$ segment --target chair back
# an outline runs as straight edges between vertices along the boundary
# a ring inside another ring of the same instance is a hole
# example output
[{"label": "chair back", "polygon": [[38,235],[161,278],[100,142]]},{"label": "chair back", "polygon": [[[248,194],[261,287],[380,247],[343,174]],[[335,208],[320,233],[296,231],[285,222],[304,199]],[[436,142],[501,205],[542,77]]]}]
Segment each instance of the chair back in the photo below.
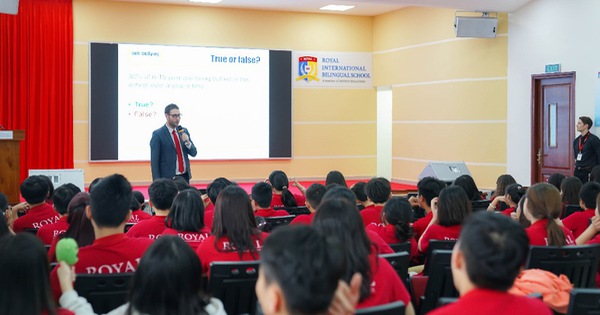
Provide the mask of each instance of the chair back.
[{"label": "chair back", "polygon": [[477,201],[471,201],[472,207],[472,212],[482,211],[486,211],[490,204],[491,203],[490,200],[479,200]]},{"label": "chair back", "polygon": [[550,246],[531,246],[528,258],[524,268],[529,269],[537,268],[551,272],[557,275],[564,274],[576,288],[596,288],[595,279],[600,257],[600,244],[594,244],[592,245],[566,246],[562,247]]},{"label": "chair back", "polygon": [[405,304],[401,301],[400,301],[390,303],[362,309],[356,310],[355,314],[358,315],[400,315],[405,314]]},{"label": "chair back", "polygon": [[36,228],[26,228],[22,231],[30,233],[34,235],[38,235],[37,234],[38,229]]},{"label": "chair back", "polygon": [[294,215],[309,214],[311,213],[309,209],[305,206],[290,207],[282,206],[274,206],[273,209],[276,210],[286,210],[290,215]]},{"label": "chair back", "polygon": [[596,315],[600,314],[600,289],[588,289],[574,288],[570,293],[570,299],[568,308],[567,315]]},{"label": "chair back", "polygon": [[132,227],[137,223],[126,223],[124,227],[124,232],[127,233],[131,227]]},{"label": "chair back", "polygon": [[427,259],[424,266],[423,275],[429,275],[430,271],[430,260],[429,258],[435,250],[447,250],[452,251],[456,243],[456,240],[431,240],[427,251]]},{"label": "chair back", "polygon": [[411,253],[411,242],[405,242],[403,243],[389,244],[389,245],[395,253],[404,252]]},{"label": "chair back", "polygon": [[212,262],[210,265],[210,274],[208,286],[208,290],[212,296],[222,301],[227,314],[231,315],[244,314],[249,314],[254,315],[257,308],[257,298],[255,292],[255,287],[258,277],[259,261],[245,261],[243,262]]},{"label": "chair back", "polygon": [[295,218],[295,215],[287,215],[289,216],[264,217],[266,224],[264,228],[263,229],[264,232],[270,232],[280,226],[287,225]]},{"label": "chair back", "polygon": [[454,298],[460,295],[454,286],[451,268],[451,250],[434,250],[428,258],[430,265],[430,273],[425,290],[424,295],[421,300],[419,314],[425,314],[437,307],[439,302],[438,300],[443,297],[448,298]]},{"label": "chair back", "polygon": [[410,261],[410,256],[408,252],[403,251],[389,254],[382,254],[378,256],[385,259],[386,259],[394,269],[404,284],[407,289],[409,288],[409,284],[408,269]]},{"label": "chair back", "polygon": [[133,273],[120,273],[118,274],[77,274],[74,288],[79,295],[87,299],[96,313],[101,314],[107,313],[120,306],[126,303],[127,294],[130,288],[130,282],[133,277]]},{"label": "chair back", "polygon": [[575,204],[568,204],[564,206],[566,207],[565,208],[563,216],[561,219],[563,219],[567,217],[576,212],[582,212],[583,210],[579,205]]}]

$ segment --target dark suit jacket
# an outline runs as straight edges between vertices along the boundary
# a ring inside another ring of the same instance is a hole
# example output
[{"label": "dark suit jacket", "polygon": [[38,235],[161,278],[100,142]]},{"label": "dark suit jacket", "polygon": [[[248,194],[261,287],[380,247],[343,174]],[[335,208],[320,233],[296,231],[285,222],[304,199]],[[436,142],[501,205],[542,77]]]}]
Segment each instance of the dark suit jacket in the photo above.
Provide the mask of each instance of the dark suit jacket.
[{"label": "dark suit jacket", "polygon": [[[177,154],[172,135],[166,125],[163,125],[162,127],[154,131],[150,142],[151,152],[151,162],[152,176],[153,180],[160,178],[167,178],[171,179],[175,176],[177,161]],[[197,150],[190,138],[191,146],[189,150],[180,139],[185,165],[190,178],[191,178],[191,170],[188,155],[193,157],[197,155]],[[190,136],[186,128],[185,133]]]}]

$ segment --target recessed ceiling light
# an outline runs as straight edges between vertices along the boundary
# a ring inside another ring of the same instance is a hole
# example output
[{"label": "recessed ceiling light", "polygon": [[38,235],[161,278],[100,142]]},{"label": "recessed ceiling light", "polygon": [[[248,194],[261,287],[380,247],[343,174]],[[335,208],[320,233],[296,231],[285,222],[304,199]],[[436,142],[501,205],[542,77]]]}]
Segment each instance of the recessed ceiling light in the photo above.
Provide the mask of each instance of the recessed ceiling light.
[{"label": "recessed ceiling light", "polygon": [[328,6],[321,7],[320,10],[341,11],[345,11],[353,8],[356,6],[346,5],[326,5]]},{"label": "recessed ceiling light", "polygon": [[190,2],[199,3],[205,3],[214,4],[222,2],[222,0],[189,0]]}]

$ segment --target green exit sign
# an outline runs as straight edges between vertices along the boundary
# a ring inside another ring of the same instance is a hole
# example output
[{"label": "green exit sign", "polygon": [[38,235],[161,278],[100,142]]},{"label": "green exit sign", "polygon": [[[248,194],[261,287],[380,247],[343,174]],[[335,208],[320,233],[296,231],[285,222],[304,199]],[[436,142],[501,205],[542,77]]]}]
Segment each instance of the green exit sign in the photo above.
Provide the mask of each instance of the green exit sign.
[{"label": "green exit sign", "polygon": [[547,73],[560,72],[561,66],[560,68],[560,64],[549,64],[545,65],[545,73]]}]

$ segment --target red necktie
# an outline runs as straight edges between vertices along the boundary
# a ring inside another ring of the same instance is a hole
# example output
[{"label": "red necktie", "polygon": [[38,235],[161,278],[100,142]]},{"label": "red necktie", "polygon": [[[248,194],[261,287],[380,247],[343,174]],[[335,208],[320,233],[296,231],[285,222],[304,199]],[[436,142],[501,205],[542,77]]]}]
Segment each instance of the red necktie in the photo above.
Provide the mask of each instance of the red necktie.
[{"label": "red necktie", "polygon": [[183,173],[184,172],[184,168],[182,151],[177,134],[176,133],[174,129],[172,132],[172,133],[176,148],[177,152],[178,164],[178,169],[179,173]]}]

